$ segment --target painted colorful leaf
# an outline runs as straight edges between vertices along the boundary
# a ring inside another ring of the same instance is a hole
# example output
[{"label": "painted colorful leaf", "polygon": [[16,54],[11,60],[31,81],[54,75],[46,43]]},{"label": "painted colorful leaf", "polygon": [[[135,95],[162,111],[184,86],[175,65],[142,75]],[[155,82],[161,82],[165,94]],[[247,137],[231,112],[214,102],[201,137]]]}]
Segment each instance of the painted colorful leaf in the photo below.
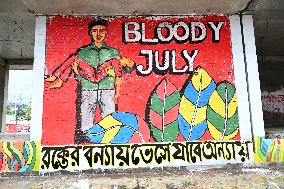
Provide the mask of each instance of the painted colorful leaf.
[{"label": "painted colorful leaf", "polygon": [[184,92],[183,96],[182,96],[180,104],[178,122],[179,120],[179,128],[180,132],[187,142],[188,141],[197,140],[203,136],[207,128],[206,115],[207,106],[209,99],[211,95],[215,89],[216,85],[214,81],[210,75],[201,67],[197,67],[193,73],[193,75],[189,83],[185,83]]},{"label": "painted colorful leaf", "polygon": [[146,109],[146,113],[147,121],[150,126],[151,134],[154,140],[160,142],[171,142],[175,141],[178,135],[178,112],[180,100],[180,94],[177,88],[166,78],[159,82],[152,92],[148,101]]},{"label": "painted colorful leaf", "polygon": [[102,119],[101,121],[85,132],[90,141],[94,143],[109,143],[114,144],[135,143],[145,143],[149,142],[150,138],[150,133],[149,128],[147,124],[143,119],[136,115],[131,113],[125,112],[116,112],[109,115]]},{"label": "painted colorful leaf", "polygon": [[212,94],[209,100],[209,105],[207,111],[207,120],[208,126],[210,133],[215,140],[230,140],[238,134],[239,128],[238,122],[237,101],[236,92],[234,86],[226,81],[225,81],[218,84],[215,91]]}]

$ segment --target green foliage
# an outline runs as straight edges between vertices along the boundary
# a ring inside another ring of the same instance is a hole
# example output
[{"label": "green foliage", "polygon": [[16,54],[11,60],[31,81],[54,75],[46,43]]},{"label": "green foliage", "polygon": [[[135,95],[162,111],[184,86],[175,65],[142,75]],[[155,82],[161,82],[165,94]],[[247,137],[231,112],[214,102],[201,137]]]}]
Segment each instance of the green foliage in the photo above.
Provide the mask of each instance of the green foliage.
[{"label": "green foliage", "polygon": [[29,105],[25,107],[19,107],[17,110],[16,118],[17,120],[18,121],[28,120],[27,121],[31,120],[31,103],[29,103]]},{"label": "green foliage", "polygon": [[9,115],[14,115],[15,114],[15,110],[12,109],[12,107],[8,105],[6,108],[6,114]]}]

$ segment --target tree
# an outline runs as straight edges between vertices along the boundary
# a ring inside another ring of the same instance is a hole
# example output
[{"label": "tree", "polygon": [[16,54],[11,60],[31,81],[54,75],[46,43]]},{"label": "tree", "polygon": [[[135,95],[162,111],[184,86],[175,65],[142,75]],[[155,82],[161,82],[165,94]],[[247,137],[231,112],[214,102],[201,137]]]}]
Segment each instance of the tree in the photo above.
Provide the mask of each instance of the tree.
[{"label": "tree", "polygon": [[31,120],[31,103],[30,103],[25,107],[20,107],[17,109],[16,120],[18,121],[27,120],[27,121]]},{"label": "tree", "polygon": [[9,105],[7,105],[6,110],[6,114],[9,115],[14,115],[15,114],[15,110]]}]

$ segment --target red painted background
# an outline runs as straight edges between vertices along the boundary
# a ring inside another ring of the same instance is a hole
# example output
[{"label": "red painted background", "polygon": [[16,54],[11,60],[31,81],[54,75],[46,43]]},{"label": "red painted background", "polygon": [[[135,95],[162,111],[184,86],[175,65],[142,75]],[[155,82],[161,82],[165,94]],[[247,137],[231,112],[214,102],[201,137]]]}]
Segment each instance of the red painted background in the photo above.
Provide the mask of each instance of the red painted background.
[{"label": "red painted background", "polygon": [[[199,50],[194,63],[194,67],[201,66],[208,71],[217,83],[224,80],[234,83],[234,78],[232,62],[232,56],[230,34],[230,26],[228,17],[222,16],[208,16],[204,17],[115,17],[103,18],[109,21],[108,34],[106,38],[106,44],[119,50],[122,56],[130,57],[135,63],[145,65],[146,61],[145,57],[139,56],[140,50],[145,49],[159,50],[161,55],[163,50],[176,50],[178,56],[182,49],[188,49],[189,52],[195,49]],[[206,23],[209,21],[226,21],[221,30],[219,43],[212,43],[212,36],[211,30],[207,26],[207,37],[202,43],[196,44],[190,44],[188,41],[183,44],[177,44],[174,40],[169,44],[146,45],[135,43],[122,44],[122,24],[131,21],[142,22],[146,23],[146,37],[153,37],[154,27],[159,23],[165,20],[172,22],[181,21],[189,22],[192,21],[200,21]],[[45,82],[44,97],[43,126],[42,145],[59,145],[74,144],[74,133],[76,122],[76,108],[75,101],[77,95],[75,91],[77,83],[74,79],[70,79],[61,89],[49,90],[50,83]],[[63,17],[57,16],[47,18],[46,59],[46,73],[51,74],[54,69],[72,53],[82,46],[90,43],[90,37],[88,36],[87,23],[96,17]],[[118,111],[125,111],[137,114],[143,118],[145,115],[146,103],[151,92],[158,82],[167,77],[180,90],[189,74],[177,75],[173,75],[167,74],[163,76],[153,73],[145,77],[139,76],[134,72],[130,74],[124,74],[121,89],[121,94],[118,103]],[[181,57],[177,57],[177,64],[180,69],[185,63]],[[203,136],[203,140],[212,139],[208,133]]]}]

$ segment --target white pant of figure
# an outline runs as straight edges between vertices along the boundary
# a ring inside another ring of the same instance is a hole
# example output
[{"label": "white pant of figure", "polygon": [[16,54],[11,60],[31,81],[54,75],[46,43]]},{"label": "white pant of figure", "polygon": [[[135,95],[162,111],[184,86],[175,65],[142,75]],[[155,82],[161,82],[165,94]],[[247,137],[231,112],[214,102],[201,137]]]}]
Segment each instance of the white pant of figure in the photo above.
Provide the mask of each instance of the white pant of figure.
[{"label": "white pant of figure", "polygon": [[89,91],[82,91],[81,96],[81,107],[80,105],[81,111],[81,127],[82,131],[84,131],[89,129],[94,126],[93,122],[95,115],[96,110],[96,106],[98,103],[101,109],[101,117],[103,118],[108,115],[114,112],[115,112],[115,104],[113,100],[113,99],[115,95],[115,90],[113,89],[107,90],[109,89],[97,89],[99,90]]}]

